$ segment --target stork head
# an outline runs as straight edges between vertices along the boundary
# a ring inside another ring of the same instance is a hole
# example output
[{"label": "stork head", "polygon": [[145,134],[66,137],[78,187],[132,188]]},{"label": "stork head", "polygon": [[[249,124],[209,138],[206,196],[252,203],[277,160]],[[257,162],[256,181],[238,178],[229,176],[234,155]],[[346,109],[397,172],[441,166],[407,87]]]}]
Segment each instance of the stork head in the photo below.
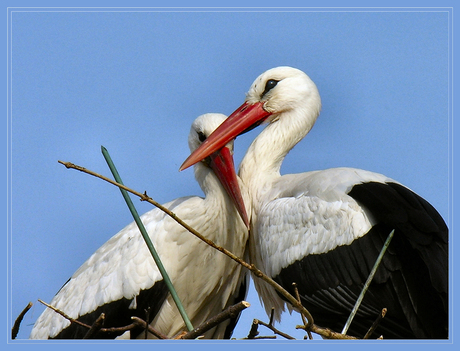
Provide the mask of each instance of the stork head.
[{"label": "stork head", "polygon": [[315,121],[321,108],[321,101],[319,93],[315,84],[305,73],[297,69],[289,67],[278,67],[269,70],[260,75],[252,84],[246,96],[245,102],[223,122],[201,146],[192,152],[180,168],[180,170],[187,168],[206,157],[240,135],[256,127],[264,122],[274,123],[281,119],[284,113],[294,112],[301,118],[307,119],[307,125],[311,128]]},{"label": "stork head", "polygon": [[[211,169],[217,177],[234,204],[246,226],[249,227],[249,222],[243,199],[238,182],[235,170],[233,158],[233,141],[229,141],[226,145],[206,156],[200,161]],[[226,118],[224,114],[211,113],[198,116],[192,124],[188,140],[190,149],[192,153],[199,148],[202,144],[212,133]]]}]

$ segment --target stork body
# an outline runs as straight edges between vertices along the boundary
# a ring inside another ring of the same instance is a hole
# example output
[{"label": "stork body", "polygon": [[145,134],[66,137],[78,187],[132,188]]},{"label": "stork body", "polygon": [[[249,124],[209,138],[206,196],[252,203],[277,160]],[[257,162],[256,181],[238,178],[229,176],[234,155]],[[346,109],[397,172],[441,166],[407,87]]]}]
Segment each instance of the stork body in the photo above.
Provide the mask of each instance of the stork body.
[{"label": "stork body", "polygon": [[[250,256],[253,263],[293,293],[292,283],[296,283],[304,306],[309,309],[318,325],[341,331],[388,235],[395,228],[395,234],[348,333],[362,338],[382,309],[389,310],[372,337],[397,338],[448,338],[448,230],[442,217],[428,202],[403,185],[383,175],[353,168],[340,168],[281,176],[280,169],[284,157],[313,127],[321,107],[320,96],[314,83],[301,71],[288,67],[279,67],[265,72],[255,80],[248,93],[245,103],[230,116],[184,164],[182,168],[189,166],[216,148],[264,121],[269,123],[250,146],[240,166],[240,176],[250,192],[252,209],[250,247]],[[255,278],[255,285],[267,311],[275,306],[275,316],[279,320],[285,304],[273,288]]]},{"label": "stork body", "polygon": [[[91,325],[101,313],[105,313],[105,327],[122,327],[132,323],[131,315],[146,319],[145,309],[149,309],[150,325],[165,335],[172,337],[185,329],[184,323],[135,223],[131,223],[103,245],[83,264],[49,303],[73,318]],[[247,289],[246,275],[240,266],[190,233],[159,209],[154,209],[140,216],[194,327],[198,326],[227,307],[244,299]],[[195,175],[206,197],[202,198],[195,196],[179,198],[164,205],[179,217],[206,237],[243,258],[247,239],[247,228],[221,182],[211,168],[214,156],[221,157],[219,153],[195,166]],[[31,334],[33,339],[60,338],[82,338],[88,330],[70,322],[50,309],[46,309],[36,322]],[[188,140],[192,151],[226,118],[219,114],[207,114],[195,119]],[[235,324],[234,320],[219,325],[205,334],[205,338],[229,338]],[[231,157],[233,144],[229,144],[220,151]],[[227,159],[222,158],[225,168],[234,173],[233,160],[227,165]],[[135,330],[130,333],[131,338],[144,337],[140,330]],[[96,338],[115,338],[117,334],[100,334]]]}]

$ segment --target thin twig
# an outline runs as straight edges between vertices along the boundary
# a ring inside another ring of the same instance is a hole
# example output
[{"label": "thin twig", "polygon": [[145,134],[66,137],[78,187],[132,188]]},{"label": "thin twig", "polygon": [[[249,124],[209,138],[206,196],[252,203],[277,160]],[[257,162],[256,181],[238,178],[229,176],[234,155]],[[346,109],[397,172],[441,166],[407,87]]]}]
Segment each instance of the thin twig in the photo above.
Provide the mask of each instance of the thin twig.
[{"label": "thin twig", "polygon": [[[308,329],[312,332],[317,334],[321,336],[325,339],[331,339],[350,340],[354,340],[358,339],[358,338],[344,334],[339,333],[332,330],[328,328],[321,327],[315,324],[314,324],[308,327]],[[298,325],[297,324],[296,329],[300,329],[307,330],[305,326],[303,325]]]},{"label": "thin twig", "polygon": [[274,333],[283,337],[290,340],[294,340],[295,338],[279,330],[272,325],[270,324],[268,324],[260,320],[254,320],[258,322],[257,323],[266,327],[273,331]]},{"label": "thin twig", "polygon": [[253,339],[257,340],[273,339],[274,339],[278,338],[275,336],[277,335],[269,335],[265,336],[258,336]]},{"label": "thin twig", "polygon": [[134,322],[126,326],[120,327],[115,327],[101,328],[100,331],[102,333],[108,333],[120,335],[127,331],[130,331],[139,326]]},{"label": "thin twig", "polygon": [[[274,288],[290,303],[308,318],[312,316],[311,315],[302,304],[297,301],[294,297],[276,282],[261,271],[253,264],[249,264],[228,250],[215,244],[215,243],[206,238],[179,218],[171,211],[149,197],[145,192],[143,194],[129,188],[95,172],[69,162],[57,161],[66,167],[80,171],[96,177],[127,191],[139,197],[143,201],[147,201],[167,214],[179,224],[191,233],[203,241],[217,250],[223,253],[238,263],[251,271],[254,275],[263,280]],[[309,325],[312,324],[309,318]]]},{"label": "thin twig", "polygon": [[[150,309],[151,311],[150,307],[147,307],[147,309],[145,309],[146,316],[145,320],[148,321],[150,320]],[[147,325],[149,325],[147,322],[146,325],[144,332],[144,339],[147,339],[148,337],[148,329]]]},{"label": "thin twig", "polygon": [[254,319],[251,326],[250,330],[247,337],[245,338],[250,339],[254,339],[259,335],[258,328],[259,324],[257,319]]},{"label": "thin twig", "polygon": [[92,327],[80,321],[69,316],[62,311],[51,305],[39,299],[38,300],[38,301],[47,307],[51,309],[55,312],[59,314],[71,322],[77,324],[86,328],[89,329]]},{"label": "thin twig", "polygon": [[245,301],[240,302],[231,306],[222,312],[211,318],[193,330],[182,336],[182,339],[195,339],[205,333],[209,330],[221,323],[227,319],[236,317],[241,311],[249,307],[251,305]]},{"label": "thin twig", "polygon": [[269,320],[269,324],[272,325],[273,325],[274,321],[274,314],[275,310],[274,307],[272,307]]},{"label": "thin twig", "polygon": [[19,331],[20,325],[25,315],[30,309],[33,305],[32,302],[29,302],[27,306],[23,309],[16,319],[12,328],[12,339],[15,340]]},{"label": "thin twig", "polygon": [[[120,335],[125,332],[133,329],[140,326],[144,328],[147,323],[141,319],[134,316],[130,318],[134,321],[132,323],[126,326],[120,327],[112,327],[100,328],[98,332],[105,333],[111,333]],[[59,314],[71,322],[79,325],[90,330],[91,326],[69,316],[62,311],[51,305],[39,299],[38,301],[55,312]],[[148,327],[149,332],[156,336],[157,338],[162,339],[168,339],[168,337],[155,330],[155,329],[149,326]]]},{"label": "thin twig", "polygon": [[103,325],[105,319],[105,315],[106,314],[102,313],[100,315],[93,324],[87,332],[83,338],[84,339],[92,339],[101,329]]},{"label": "thin twig", "polygon": [[152,327],[146,322],[140,318],[138,317],[133,316],[130,318],[134,321],[133,322],[135,325],[145,329],[159,339],[168,339],[168,337]]},{"label": "thin twig", "polygon": [[[309,324],[306,319],[306,318],[303,313],[299,314],[301,315],[302,321],[305,327],[305,332],[306,330],[309,339],[312,340],[313,338],[311,334],[311,332],[309,328]],[[292,284],[294,289],[295,295],[295,296],[300,304],[301,302],[300,296],[297,285],[294,281]],[[314,321],[312,316],[310,315],[311,324],[314,324]]]},{"label": "thin twig", "polygon": [[364,339],[369,339],[370,337],[377,327],[382,319],[385,317],[387,310],[386,308],[383,308],[374,322],[366,334],[363,338]]}]

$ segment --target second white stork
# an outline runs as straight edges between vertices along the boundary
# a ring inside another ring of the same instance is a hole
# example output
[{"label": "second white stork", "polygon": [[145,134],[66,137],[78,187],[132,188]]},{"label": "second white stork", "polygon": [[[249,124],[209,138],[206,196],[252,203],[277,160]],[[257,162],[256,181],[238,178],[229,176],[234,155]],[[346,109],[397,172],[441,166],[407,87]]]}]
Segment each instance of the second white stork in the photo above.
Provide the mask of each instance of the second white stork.
[{"label": "second white stork", "polygon": [[[131,317],[135,316],[145,320],[147,308],[150,325],[166,336],[172,337],[185,329],[185,325],[174,303],[166,285],[135,223],[131,223],[97,250],[74,274],[51,301],[50,305],[81,322],[91,325],[101,313],[105,313],[105,328],[126,326],[132,323]],[[247,292],[247,275],[241,266],[194,236],[159,209],[154,209],[140,216],[192,323],[196,327],[228,307],[244,299]],[[179,198],[163,205],[206,237],[243,258],[248,237],[247,217],[242,196],[239,189],[233,163],[233,143],[230,143],[195,166],[195,176],[205,194],[205,198],[194,196]],[[31,339],[46,339],[50,338],[73,339],[83,338],[88,331],[85,327],[72,323],[51,309],[46,309],[37,320],[31,333]],[[189,137],[190,150],[194,151],[226,117],[220,114],[207,114],[199,117],[193,122]],[[236,319],[220,324],[206,333],[205,338],[230,338]],[[116,338],[118,333],[99,333],[96,338]],[[144,337],[142,330],[131,330],[129,337]]]},{"label": "second white stork", "polygon": [[[425,200],[403,185],[383,175],[353,168],[340,168],[280,176],[280,167],[285,156],[313,127],[321,108],[320,96],[314,82],[302,71],[288,67],[279,67],[267,71],[258,77],[250,88],[245,101],[183,164],[183,169],[198,161],[237,136],[265,121],[269,124],[252,143],[240,165],[240,177],[248,188],[252,201],[250,252],[252,262],[292,293],[292,282],[297,283],[302,303],[312,313],[316,324],[341,331],[390,232],[395,229],[394,236],[348,332],[362,338],[384,307],[388,312],[375,331],[372,337],[397,338],[430,338],[443,339],[448,337],[448,228],[439,213]],[[274,306],[278,320],[285,303],[271,287],[255,278],[255,284],[267,312]]]}]

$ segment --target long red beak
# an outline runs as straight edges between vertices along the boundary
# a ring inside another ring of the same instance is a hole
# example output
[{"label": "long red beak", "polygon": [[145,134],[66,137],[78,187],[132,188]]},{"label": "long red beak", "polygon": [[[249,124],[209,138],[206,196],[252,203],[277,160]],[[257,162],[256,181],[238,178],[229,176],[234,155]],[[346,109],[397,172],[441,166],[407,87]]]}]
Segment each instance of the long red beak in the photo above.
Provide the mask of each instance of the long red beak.
[{"label": "long red beak", "polygon": [[210,166],[218,178],[235,205],[241,217],[247,228],[249,228],[249,222],[243,199],[238,182],[234,165],[233,157],[228,147],[224,147],[218,151],[211,154],[210,156]]},{"label": "long red beak", "polygon": [[254,126],[257,125],[267,118],[271,113],[264,110],[262,102],[251,104],[245,102],[222,123],[183,163],[179,170],[181,171],[191,166],[209,156],[214,152],[224,147],[227,143]]}]

